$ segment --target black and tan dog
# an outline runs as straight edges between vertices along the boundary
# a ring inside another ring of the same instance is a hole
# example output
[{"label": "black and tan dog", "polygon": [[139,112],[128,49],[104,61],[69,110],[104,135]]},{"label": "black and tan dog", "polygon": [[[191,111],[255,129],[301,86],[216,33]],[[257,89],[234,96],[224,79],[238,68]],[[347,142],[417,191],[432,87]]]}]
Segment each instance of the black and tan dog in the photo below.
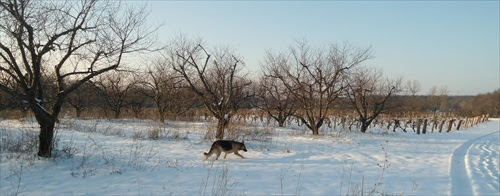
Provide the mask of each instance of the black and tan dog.
[{"label": "black and tan dog", "polygon": [[205,157],[205,160],[209,158],[211,155],[215,153],[217,155],[216,160],[218,160],[219,155],[220,157],[221,152],[225,152],[224,159],[225,159],[228,153],[233,153],[241,158],[245,158],[240,154],[238,152],[239,150],[243,150],[243,151],[247,152],[246,145],[245,147],[244,141],[242,142],[231,141],[225,140],[220,140],[213,142],[213,143],[208,153],[204,153]]}]

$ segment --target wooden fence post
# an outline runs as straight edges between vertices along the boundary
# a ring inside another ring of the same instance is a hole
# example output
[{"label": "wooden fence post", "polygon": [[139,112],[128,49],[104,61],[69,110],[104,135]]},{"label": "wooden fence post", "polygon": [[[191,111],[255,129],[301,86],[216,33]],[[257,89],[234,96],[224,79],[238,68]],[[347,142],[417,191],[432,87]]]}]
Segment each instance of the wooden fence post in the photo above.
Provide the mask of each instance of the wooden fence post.
[{"label": "wooden fence post", "polygon": [[427,128],[428,119],[426,119],[428,118],[424,119],[423,129],[422,130],[422,134],[426,134]]},{"label": "wooden fence post", "polygon": [[444,124],[446,121],[446,119],[444,119],[440,122],[439,129],[440,134],[442,131],[442,127],[443,129]]},{"label": "wooden fence post", "polygon": [[336,130],[337,122],[337,116],[334,116],[333,121],[334,119],[333,129]]},{"label": "wooden fence post", "polygon": [[422,122],[422,120],[420,117],[417,121],[417,134],[420,134],[420,130]]},{"label": "wooden fence post", "polygon": [[345,126],[346,120],[347,122],[346,116],[344,116],[341,121],[342,125],[342,129],[345,130]]},{"label": "wooden fence post", "polygon": [[454,121],[456,119],[450,119],[448,123],[448,127],[446,132],[450,132]]},{"label": "wooden fence post", "polygon": [[437,124],[438,122],[436,117],[433,117],[432,125],[431,132],[432,134],[436,128],[437,130]]},{"label": "wooden fence post", "polygon": [[459,130],[463,121],[464,120],[460,119],[456,128],[457,132]]}]

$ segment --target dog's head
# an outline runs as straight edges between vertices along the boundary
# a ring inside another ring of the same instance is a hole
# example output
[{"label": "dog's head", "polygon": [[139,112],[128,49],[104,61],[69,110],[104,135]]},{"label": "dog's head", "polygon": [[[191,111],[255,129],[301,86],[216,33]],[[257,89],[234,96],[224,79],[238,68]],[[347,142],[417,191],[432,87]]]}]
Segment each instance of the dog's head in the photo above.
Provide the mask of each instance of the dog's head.
[{"label": "dog's head", "polygon": [[245,147],[244,141],[242,141],[242,145],[241,145],[239,150],[244,150],[242,151],[247,152],[246,145]]}]

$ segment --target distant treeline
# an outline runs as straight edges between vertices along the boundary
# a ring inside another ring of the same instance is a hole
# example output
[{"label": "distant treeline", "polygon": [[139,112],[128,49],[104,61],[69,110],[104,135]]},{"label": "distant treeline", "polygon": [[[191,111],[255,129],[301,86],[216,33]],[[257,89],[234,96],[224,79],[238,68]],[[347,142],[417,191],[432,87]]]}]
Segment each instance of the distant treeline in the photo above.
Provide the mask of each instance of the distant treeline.
[{"label": "distant treeline", "polygon": [[[64,105],[64,111],[71,116],[76,117],[125,118],[133,117],[138,118],[157,118],[157,108],[154,97],[148,96],[148,89],[142,87],[133,81],[133,86],[126,88],[106,86],[114,83],[110,82],[106,84],[103,82],[90,82],[71,95]],[[469,117],[487,114],[491,117],[497,118],[500,117],[500,88],[492,92],[471,96],[425,95],[394,95],[389,101],[386,113],[406,113],[410,112],[431,114],[450,113],[458,116]],[[164,106],[165,118],[173,119],[178,118],[185,118],[197,114],[204,110],[202,103],[187,89],[179,89],[169,96],[172,104]],[[31,115],[27,104],[21,100],[0,91],[0,117],[5,118],[12,118],[27,117]],[[353,107],[345,97],[341,97],[335,103],[333,113],[341,111],[354,111]],[[253,109],[258,112],[263,100],[256,96],[245,101],[242,105],[242,109]],[[43,100],[49,104],[53,99]]]}]

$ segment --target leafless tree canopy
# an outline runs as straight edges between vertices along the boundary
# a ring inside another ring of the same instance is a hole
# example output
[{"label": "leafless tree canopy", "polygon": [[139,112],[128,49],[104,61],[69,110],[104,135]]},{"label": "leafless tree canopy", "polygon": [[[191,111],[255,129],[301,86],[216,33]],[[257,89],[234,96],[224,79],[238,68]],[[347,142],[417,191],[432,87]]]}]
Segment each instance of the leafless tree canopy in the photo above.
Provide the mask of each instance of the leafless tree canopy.
[{"label": "leafless tree canopy", "polygon": [[263,74],[260,78],[259,83],[257,90],[257,94],[260,100],[258,107],[278,122],[279,126],[283,128],[286,119],[293,115],[297,111],[298,107],[295,98],[292,93],[288,90],[281,80],[276,77],[273,77],[273,73],[277,67],[283,66],[287,64],[289,60],[284,54],[275,55],[268,53],[262,64],[263,70]]},{"label": "leafless tree canopy", "polygon": [[148,69],[145,74],[146,80],[142,82],[143,92],[146,96],[154,101],[160,122],[164,122],[167,115],[175,117],[184,113],[196,104],[196,96],[186,87],[185,82],[182,77],[173,70],[171,64],[172,62],[164,60],[156,60]]},{"label": "leafless tree canopy", "polygon": [[[96,103],[100,103],[99,99],[96,99],[97,95],[97,89],[93,82],[89,82],[91,81],[87,82],[82,85],[72,93],[68,94],[68,96],[65,102],[75,110],[75,114],[77,118],[81,117],[82,112],[87,109],[91,107],[96,106]],[[84,95],[86,96],[81,96]]]},{"label": "leafless tree canopy", "polygon": [[295,115],[312,131],[313,135],[317,135],[334,102],[340,95],[345,85],[342,81],[345,71],[360,64],[371,57],[371,46],[365,49],[361,49],[354,47],[348,43],[338,44],[331,44],[326,49],[322,48],[313,48],[305,42],[297,42],[297,44],[290,47],[288,51],[280,54],[268,52],[266,59],[284,59],[278,61],[283,63],[272,64],[267,68],[271,76],[279,79],[292,94],[301,106],[300,110]]},{"label": "leafless tree canopy", "polygon": [[198,96],[205,107],[214,117],[218,119],[218,125],[216,135],[216,139],[222,139],[224,135],[224,130],[231,118],[240,108],[243,102],[253,96],[249,87],[251,83],[245,76],[241,74],[241,69],[244,64],[241,57],[236,56],[233,51],[226,47],[219,47],[212,50],[208,50],[202,46],[201,41],[191,41],[183,38],[179,38],[165,56],[167,60],[171,62],[172,68],[183,77],[189,88]]},{"label": "leafless tree canopy", "polygon": [[104,102],[105,108],[113,112],[115,118],[119,118],[120,114],[124,108],[130,106],[132,102],[132,97],[130,96],[137,85],[137,81],[134,78],[133,74],[125,72],[109,72],[109,73],[101,75],[97,77],[94,83],[98,89],[99,95]]},{"label": "leafless tree canopy", "polygon": [[260,103],[258,105],[259,108],[267,113],[271,117],[277,121],[279,125],[279,127],[283,127],[286,120],[295,113],[297,109],[297,105],[292,94],[287,89],[281,82],[280,80],[274,77],[265,76],[265,75],[260,78],[260,83],[256,92],[259,98]]},{"label": "leafless tree canopy", "polygon": [[[92,78],[100,74],[118,67],[126,54],[148,49],[151,45],[150,39],[154,30],[144,26],[147,13],[144,8],[134,8],[112,1],[83,0],[79,1],[40,1],[18,0],[1,0],[0,5],[0,74],[2,78],[0,85],[0,89],[27,102],[34,114],[41,127],[39,156],[50,157],[50,145],[53,135],[53,127],[65,99],[67,95]],[[43,80],[48,74],[54,80],[55,86],[53,92],[54,100],[53,104],[46,105],[47,92],[43,88]],[[76,81],[68,84],[69,80]]]},{"label": "leafless tree canopy", "polygon": [[426,109],[430,110],[433,114],[435,114],[439,111],[445,112],[446,108],[448,95],[448,91],[446,86],[444,86],[438,89],[435,85],[429,90],[428,94],[426,102],[427,102],[425,105]]},{"label": "leafless tree canopy", "polygon": [[383,77],[383,73],[381,69],[370,67],[357,67],[352,70],[348,77],[346,77],[347,81],[346,95],[360,118],[358,119],[361,123],[361,127],[360,131],[364,133],[372,122],[374,120],[383,112],[388,108],[387,102],[393,95],[400,91],[401,79],[387,79]]},{"label": "leafless tree canopy", "polygon": [[407,81],[406,86],[404,87],[406,92],[409,97],[408,97],[405,102],[406,107],[403,107],[413,112],[418,111],[419,111],[422,109],[422,105],[421,100],[417,97],[419,92],[421,91],[421,85],[419,81],[415,80],[411,81]]}]

